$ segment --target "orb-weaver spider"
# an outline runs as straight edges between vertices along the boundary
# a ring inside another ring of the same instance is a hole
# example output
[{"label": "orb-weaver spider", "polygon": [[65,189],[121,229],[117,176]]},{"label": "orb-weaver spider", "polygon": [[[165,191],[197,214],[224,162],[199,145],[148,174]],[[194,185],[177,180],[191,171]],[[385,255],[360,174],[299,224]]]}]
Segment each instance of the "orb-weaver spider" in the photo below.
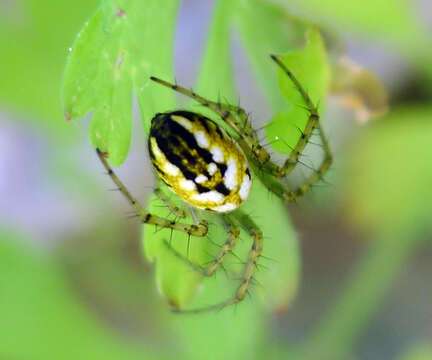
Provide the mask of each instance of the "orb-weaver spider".
[{"label": "orb-weaver spider", "polygon": [[[213,121],[200,114],[186,111],[176,111],[156,114],[152,120],[148,144],[151,160],[158,176],[183,202],[196,208],[219,213],[228,231],[228,237],[216,256],[205,268],[192,263],[181,255],[176,254],[205,276],[211,276],[222,264],[226,256],[234,249],[240,234],[240,228],[246,229],[252,239],[252,246],[243,269],[242,280],[233,297],[223,302],[207,307],[189,311],[198,312],[221,308],[242,301],[247,293],[252,280],[257,262],[263,250],[263,234],[250,216],[241,211],[238,207],[247,198],[252,182],[249,166],[254,169],[256,174],[268,189],[285,201],[293,201],[305,194],[309,188],[321,179],[331,164],[332,158],[327,141],[321,130],[320,135],[325,155],[321,165],[306,180],[303,184],[294,190],[290,189],[278,179],[285,177],[295,168],[304,149],[311,137],[314,129],[320,128],[318,111],[308,95],[294,75],[277,56],[270,56],[291,80],[303,99],[309,116],[306,126],[289,156],[281,167],[272,161],[268,152],[260,143],[256,132],[251,126],[245,111],[240,107],[207,100],[192,91],[151,76],[153,81],[192,98],[218,115],[235,134],[235,139]],[[207,233],[209,224],[192,216],[195,223],[191,224],[170,220],[150,213],[139,204],[115,174],[106,159],[107,154],[97,149],[97,153],[103,165],[114,182],[133,207],[143,223],[186,233],[190,236],[204,237]],[[187,210],[174,205],[158,186],[154,192],[177,217],[185,218]]]}]

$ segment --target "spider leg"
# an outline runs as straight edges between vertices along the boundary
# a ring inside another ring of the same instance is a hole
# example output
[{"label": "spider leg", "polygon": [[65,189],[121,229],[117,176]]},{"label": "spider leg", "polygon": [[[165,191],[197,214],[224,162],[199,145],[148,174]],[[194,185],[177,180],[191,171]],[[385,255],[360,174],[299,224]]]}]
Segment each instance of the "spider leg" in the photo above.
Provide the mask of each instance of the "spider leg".
[{"label": "spider leg", "polygon": [[[271,176],[266,176],[261,173],[257,171],[256,174],[266,186],[269,190],[285,201],[290,202],[294,201],[303,196],[307,193],[310,188],[321,180],[322,180],[327,171],[330,167],[332,163],[332,155],[329,148],[327,141],[321,130],[320,134],[322,145],[324,152],[324,157],[319,167],[313,170],[312,174],[299,186],[295,189],[290,189],[285,185]],[[317,127],[319,128],[319,124]]]},{"label": "spider leg", "polygon": [[300,83],[294,75],[277,56],[271,54],[271,57],[290,79],[300,94],[306,106],[306,109],[309,113],[309,117],[305,129],[301,133],[300,137],[289,156],[285,161],[282,168],[271,161],[262,165],[271,173],[277,177],[284,177],[290,173],[296,166],[302,153],[313,134],[314,129],[319,126],[319,119],[320,119],[317,108],[312,102],[309,96]]},{"label": "spider leg", "polygon": [[185,218],[186,218],[187,214],[186,215],[186,210],[174,204],[161,188],[157,186],[154,190],[155,195],[167,206],[170,212],[170,214],[174,214],[176,217]]},{"label": "spider leg", "polygon": [[250,151],[258,164],[268,172],[279,178],[284,177],[290,173],[296,166],[303,151],[313,134],[314,129],[319,125],[319,115],[316,107],[293,73],[289,70],[277,56],[271,54],[271,57],[276,63],[285,73],[289,77],[300,94],[306,106],[306,109],[309,113],[309,117],[304,130],[301,134],[296,144],[282,166],[280,166],[270,160],[270,156],[261,144],[257,141],[250,147]]},{"label": "spider leg", "polygon": [[97,154],[108,174],[124,196],[128,200],[143,223],[156,225],[161,228],[168,228],[186,233],[190,235],[201,237],[206,235],[208,230],[207,224],[204,222],[197,224],[187,224],[169,220],[165,218],[154,215],[145,210],[130,193],[114,172],[106,160],[107,154],[102,152],[98,149],[96,149]]},{"label": "spider leg", "polygon": [[[211,110],[219,116],[238,134],[240,138],[249,139],[254,139],[257,143],[257,136],[255,130],[253,129],[248,121],[248,116],[244,109],[233,105],[210,101],[190,90],[183,87],[152,76],[150,79],[158,83],[193,99]],[[239,118],[239,121],[234,115],[235,113]]]},{"label": "spider leg", "polygon": [[252,247],[249,253],[248,259],[243,269],[242,280],[236,291],[235,296],[221,303],[202,308],[187,310],[174,310],[174,312],[183,313],[197,313],[221,309],[227,306],[233,305],[242,301],[248,293],[249,288],[253,280],[253,275],[254,275],[258,260],[262,252],[263,246],[263,239],[261,230],[250,217],[250,216],[238,210],[232,213],[235,218],[241,227],[249,233],[253,241]]},{"label": "spider leg", "polygon": [[[293,201],[302,196],[315,184],[322,179],[332,162],[332,157],[328,143],[319,122],[320,119],[317,108],[312,102],[309,96],[300,83],[294,75],[277,56],[271,54],[271,57],[290,79],[300,94],[305,104],[306,109],[309,113],[309,117],[305,128],[301,133],[299,139],[282,166],[278,165],[272,161],[268,153],[258,141],[251,146],[249,153],[256,167],[263,171],[261,173],[269,173],[275,177],[280,178],[287,176],[296,166],[300,162],[300,158],[306,146],[310,140],[313,134],[315,129],[319,129],[319,132],[324,153],[324,158],[318,169],[314,170],[313,174],[300,186],[297,189],[291,190],[277,181],[268,177],[260,175],[259,170],[257,173],[270,190],[286,201]],[[249,143],[253,143],[254,139],[249,139]],[[241,141],[238,142],[243,145]]]},{"label": "spider leg", "polygon": [[168,243],[165,243],[175,255],[180,259],[185,262],[196,271],[207,277],[212,276],[222,264],[226,256],[230,253],[237,243],[239,236],[240,231],[239,229],[230,218],[228,215],[221,215],[224,223],[226,225],[228,233],[228,237],[225,243],[221,246],[219,251],[215,258],[210,262],[208,266],[204,267],[195,264],[175,250],[174,248],[170,247]]}]

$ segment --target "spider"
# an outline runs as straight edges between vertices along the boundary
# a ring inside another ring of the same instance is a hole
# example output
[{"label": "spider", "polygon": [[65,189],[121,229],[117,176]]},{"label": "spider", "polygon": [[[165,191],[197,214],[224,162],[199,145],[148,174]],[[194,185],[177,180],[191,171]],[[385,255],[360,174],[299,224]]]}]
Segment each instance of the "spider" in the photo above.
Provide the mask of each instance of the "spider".
[{"label": "spider", "polygon": [[[241,107],[210,101],[187,89],[152,76],[151,80],[191,98],[218,115],[232,132],[233,136],[213,121],[198,113],[181,110],[156,114],[152,119],[148,143],[150,158],[158,178],[189,207],[189,211],[194,223],[190,224],[183,221],[170,220],[150,213],[139,204],[116,175],[106,160],[108,155],[96,148],[99,159],[116,185],[132,206],[143,223],[186,233],[188,236],[205,237],[208,231],[208,223],[204,220],[198,220],[193,212],[199,209],[216,213],[220,216],[228,232],[227,238],[216,256],[205,268],[189,262],[192,267],[206,276],[212,276],[223,263],[224,259],[234,248],[239,238],[240,228],[244,229],[252,240],[252,245],[246,262],[243,267],[242,278],[234,295],[227,300],[207,307],[191,310],[178,310],[182,312],[199,312],[221,308],[241,302],[245,297],[251,284],[257,263],[263,250],[263,234],[252,218],[241,210],[240,206],[247,198],[252,185],[251,169],[269,190],[285,201],[294,201],[305,194],[311,186],[320,180],[331,164],[332,158],[326,138],[320,130],[320,136],[325,155],[321,164],[297,189],[290,189],[280,180],[285,177],[295,168],[304,149],[311,137],[314,129],[320,128],[318,111],[308,95],[292,72],[285,66],[279,57],[271,54],[271,57],[290,79],[300,94],[309,114],[306,126],[290,154],[281,166],[277,165],[260,142],[256,133],[248,120],[248,115]],[[155,187],[155,193],[178,218],[186,218],[188,210],[175,205],[160,187]],[[177,254],[187,262],[187,258]]]}]

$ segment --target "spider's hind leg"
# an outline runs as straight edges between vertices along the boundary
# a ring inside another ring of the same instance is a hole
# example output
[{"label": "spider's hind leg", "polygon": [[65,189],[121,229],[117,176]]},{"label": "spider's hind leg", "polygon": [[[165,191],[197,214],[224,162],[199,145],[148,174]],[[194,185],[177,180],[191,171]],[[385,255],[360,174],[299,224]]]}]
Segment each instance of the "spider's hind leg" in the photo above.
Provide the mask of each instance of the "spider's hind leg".
[{"label": "spider's hind leg", "polygon": [[249,253],[247,261],[243,268],[242,279],[240,284],[237,288],[235,295],[231,298],[223,302],[213,305],[201,308],[188,310],[174,310],[175,312],[182,313],[198,313],[221,309],[228,306],[233,305],[242,301],[248,293],[249,288],[253,281],[253,276],[255,272],[259,258],[261,255],[263,247],[263,239],[262,232],[250,216],[237,209],[233,214],[236,220],[241,227],[248,232],[253,241],[251,249]]},{"label": "spider's hind leg", "polygon": [[154,189],[154,191],[155,195],[166,205],[170,212],[170,216],[172,214],[178,217],[183,219],[187,217],[187,212],[185,207],[183,206],[178,206],[172,202],[166,193],[158,186]]},{"label": "spider's hind leg", "polygon": [[312,170],[312,172],[302,184],[293,189],[288,188],[288,187],[273,176],[267,176],[261,172],[256,171],[258,176],[268,189],[284,201],[289,202],[295,201],[306,194],[313,186],[323,179],[331,165],[333,160],[327,141],[319,125],[316,127],[320,129],[320,134],[322,146],[324,152],[324,156],[318,168]]},{"label": "spider's hind leg", "polygon": [[160,228],[168,228],[186,233],[193,236],[203,237],[207,234],[208,230],[207,224],[205,222],[201,222],[198,224],[188,224],[169,220],[150,213],[144,209],[130,193],[123,183],[122,183],[108,163],[106,159],[108,155],[97,149],[96,150],[97,154],[101,162],[109,175],[120,191],[132,206],[136,213],[143,223],[155,225]]},{"label": "spider's hind leg", "polygon": [[228,233],[228,237],[226,241],[220,248],[218,253],[210,262],[205,268],[192,262],[186,258],[169,245],[167,242],[165,243],[176,256],[202,275],[207,277],[211,276],[221,267],[224,260],[227,255],[232,252],[237,243],[239,236],[240,230],[230,218],[228,215],[222,215],[222,219],[226,228]]}]

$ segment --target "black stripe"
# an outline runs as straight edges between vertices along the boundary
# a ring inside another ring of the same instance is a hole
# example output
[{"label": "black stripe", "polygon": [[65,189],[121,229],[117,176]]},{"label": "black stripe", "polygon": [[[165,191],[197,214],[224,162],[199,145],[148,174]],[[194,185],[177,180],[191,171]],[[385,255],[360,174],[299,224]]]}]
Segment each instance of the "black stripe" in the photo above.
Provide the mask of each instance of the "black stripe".
[{"label": "black stripe", "polygon": [[230,190],[226,188],[226,187],[223,182],[219,182],[221,183],[218,183],[215,187],[216,190],[226,196],[230,194]]},{"label": "black stripe", "polygon": [[[186,179],[194,181],[198,175],[203,174],[209,178],[211,178],[206,166],[211,163],[215,163],[223,178],[228,166],[223,163],[218,163],[214,162],[212,154],[206,149],[200,147],[197,142],[193,134],[171,118],[172,115],[181,116],[191,121],[198,121],[207,129],[207,135],[214,134],[215,130],[222,139],[226,138],[216,123],[212,124],[207,123],[212,121],[200,115],[185,111],[177,111],[169,113],[159,114],[152,119],[149,141],[149,149],[152,160],[155,158],[150,145],[150,138],[154,137],[159,148],[166,157],[169,162],[178,167]],[[214,189],[226,196],[231,193],[221,181]],[[198,193],[204,193],[212,190],[200,184],[196,184]],[[194,149],[203,162],[198,162],[197,157],[190,154]],[[164,174],[160,169],[156,169],[160,173]],[[186,158],[187,162],[183,162]]]},{"label": "black stripe", "polygon": [[169,137],[176,137],[186,142],[189,148],[184,150],[197,150],[199,157],[203,158],[206,163],[208,164],[213,161],[212,154],[206,149],[200,147],[197,142],[193,134],[176,122],[170,119],[166,122],[167,133],[171,133]]},{"label": "black stripe", "polygon": [[153,165],[155,169],[159,174],[160,176],[164,176],[165,175],[164,171],[162,171],[156,163],[153,163]]},{"label": "black stripe", "polygon": [[201,115],[191,112],[183,110],[179,110],[169,113],[165,113],[168,115],[175,115],[183,117],[193,122],[195,121],[196,117],[200,117]]},{"label": "black stripe", "polygon": [[223,177],[227,169],[227,165],[226,165],[223,163],[216,163],[216,164],[220,171],[222,176]]},{"label": "black stripe", "polygon": [[212,121],[200,115],[199,115],[195,117],[199,122],[205,129],[208,134],[211,134],[212,131],[211,130],[209,127],[208,121]]},{"label": "black stripe", "polygon": [[197,189],[199,193],[203,193],[211,191],[211,189],[195,182],[195,183],[197,187]]},{"label": "black stripe", "polygon": [[218,127],[216,123],[216,131],[221,139],[225,139],[224,134],[223,135],[222,131],[219,126]]},{"label": "black stripe", "polygon": [[164,138],[158,138],[157,141],[159,147],[166,157],[169,162],[178,167],[183,174],[186,179],[191,180],[195,179],[196,175],[195,173],[190,171],[182,162],[182,158],[171,151],[170,150],[170,146],[168,141]]},{"label": "black stripe", "polygon": [[[196,150],[198,154],[208,165],[212,160],[212,156],[209,151],[198,146],[197,142],[193,134],[170,118],[173,113],[166,113],[153,118],[151,127],[150,136],[155,138],[160,149],[164,154],[169,162],[178,167],[186,179],[190,180],[194,180],[196,176],[206,172],[206,168],[202,169],[196,166],[198,160],[191,154],[191,150]],[[189,115],[186,118],[192,117],[191,113],[180,111],[174,113],[181,116]],[[197,169],[192,169],[187,165],[195,166]],[[183,159],[187,159],[187,164],[183,164]]]},{"label": "black stripe", "polygon": [[151,137],[149,137],[148,142],[148,149],[150,157],[153,160],[155,160],[155,156],[152,150],[151,145]]}]

